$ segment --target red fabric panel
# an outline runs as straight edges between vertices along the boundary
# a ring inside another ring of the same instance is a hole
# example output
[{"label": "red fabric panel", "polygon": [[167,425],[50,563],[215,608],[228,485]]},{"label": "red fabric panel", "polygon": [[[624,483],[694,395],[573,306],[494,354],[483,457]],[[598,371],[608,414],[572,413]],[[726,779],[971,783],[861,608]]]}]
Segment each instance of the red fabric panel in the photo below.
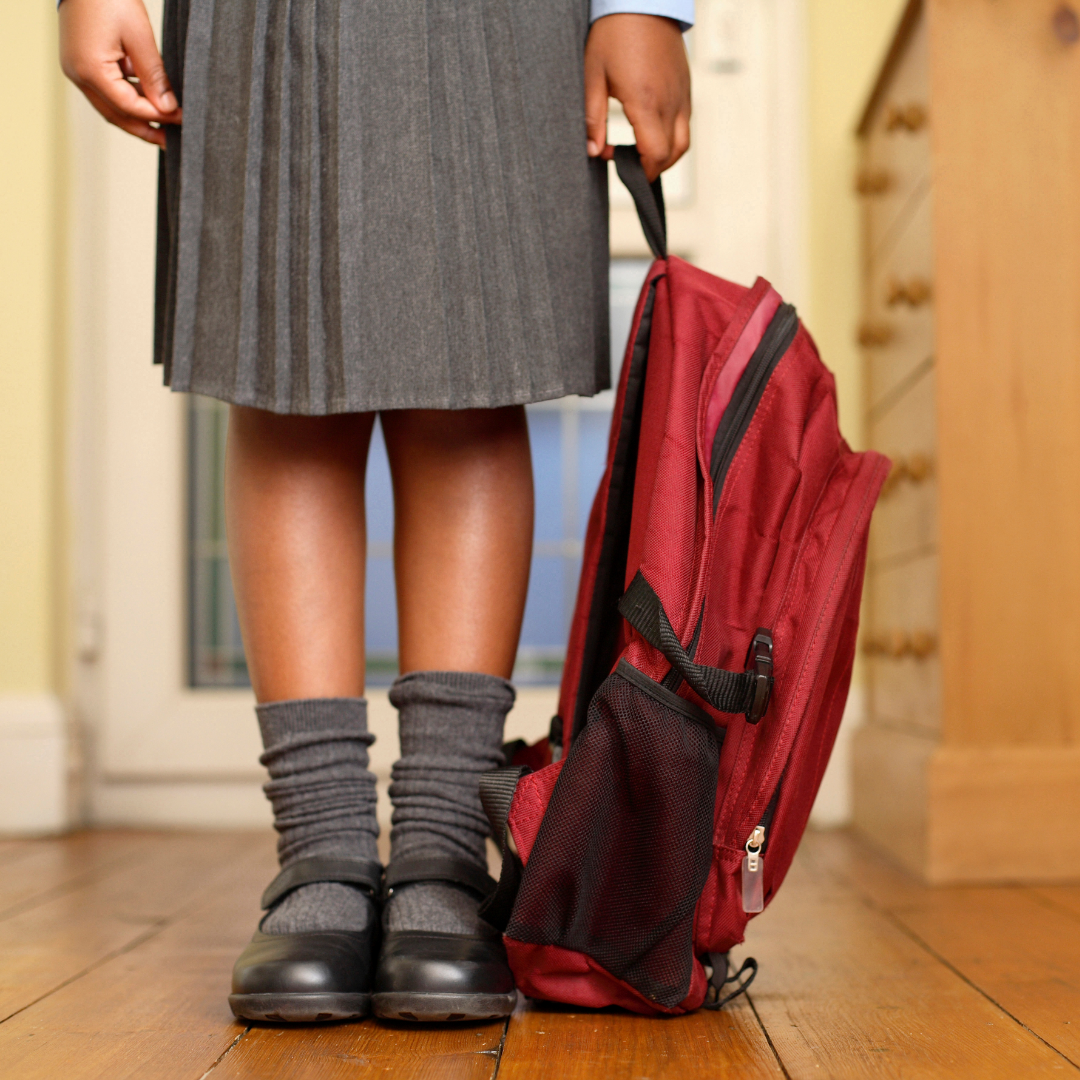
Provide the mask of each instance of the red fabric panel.
[{"label": "red fabric panel", "polygon": [[524,775],[516,786],[508,817],[508,825],[523,864],[527,862],[553,790],[566,758],[533,773]]},{"label": "red fabric panel", "polygon": [[690,992],[684,1002],[674,1009],[665,1009],[649,1001],[631,987],[612,976],[587,955],[549,945],[535,945],[504,937],[508,958],[518,987],[526,996],[592,1008],[602,1008],[614,1005],[642,1015],[676,1015],[695,1010],[702,1004],[708,986],[701,963],[695,961]]},{"label": "red fabric panel", "polygon": [[537,771],[544,768],[552,763],[552,750],[548,738],[544,738],[533,744],[525,747],[514,754],[512,760],[506,764],[513,766],[525,766],[532,770]]}]

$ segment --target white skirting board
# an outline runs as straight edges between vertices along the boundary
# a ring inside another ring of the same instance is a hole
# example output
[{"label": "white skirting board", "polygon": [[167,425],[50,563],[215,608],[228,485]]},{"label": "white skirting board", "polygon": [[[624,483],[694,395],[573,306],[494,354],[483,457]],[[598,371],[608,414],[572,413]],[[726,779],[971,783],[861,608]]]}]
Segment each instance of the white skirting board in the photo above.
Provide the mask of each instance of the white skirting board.
[{"label": "white skirting board", "polygon": [[0,834],[10,836],[48,835],[63,831],[69,823],[68,749],[65,716],[60,700],[52,695],[0,696]]},{"label": "white skirting board", "polygon": [[[224,776],[208,770],[206,775],[170,773],[165,762],[161,771],[117,776],[106,774],[93,779],[90,786],[90,823],[102,826],[159,827],[253,827],[271,824],[270,810],[260,788],[266,777],[255,758],[249,762],[232,764],[243,766],[243,771]],[[399,753],[396,710],[389,702],[387,689],[370,689],[367,694],[370,731],[377,736],[371,750],[371,766],[379,781],[379,817],[382,830],[389,830],[390,808],[387,793],[391,768]],[[522,737],[531,743],[545,737],[557,704],[557,688],[520,688],[514,708],[508,717],[505,736],[508,741]]]},{"label": "white skirting board", "polygon": [[[230,777],[162,775],[99,779],[91,788],[92,822],[97,825],[156,827],[252,827],[270,824],[270,812],[261,789],[264,777],[256,761],[251,762],[251,774]],[[851,820],[851,736],[862,721],[864,696],[860,688],[852,688],[836,744],[810,819],[816,827],[837,827]],[[369,729],[377,736],[371,751],[371,765],[379,780],[379,819],[383,831],[389,828],[390,809],[387,793],[391,768],[399,753],[396,710],[389,703],[386,690],[369,690]],[[558,701],[556,688],[522,688],[506,724],[506,740],[524,738],[531,743],[545,736]],[[18,785],[2,780],[9,775],[31,775],[25,765],[17,770],[11,764],[20,753],[22,762],[30,762],[27,749],[4,743],[18,753],[5,752],[0,768],[0,827],[7,831],[20,831],[7,805]],[[44,765],[33,774],[41,779],[20,786],[31,789],[40,801],[45,791],[63,791],[63,783],[56,781],[50,789],[44,781]],[[44,751],[47,744],[59,760],[63,760],[62,726],[57,710],[56,744],[41,740],[32,744],[37,751]],[[53,818],[58,824],[46,825],[39,809],[39,823],[22,826],[21,831],[47,831],[63,827],[64,816]],[[49,759],[57,776],[64,776]],[[5,729],[0,723],[0,740]]]}]

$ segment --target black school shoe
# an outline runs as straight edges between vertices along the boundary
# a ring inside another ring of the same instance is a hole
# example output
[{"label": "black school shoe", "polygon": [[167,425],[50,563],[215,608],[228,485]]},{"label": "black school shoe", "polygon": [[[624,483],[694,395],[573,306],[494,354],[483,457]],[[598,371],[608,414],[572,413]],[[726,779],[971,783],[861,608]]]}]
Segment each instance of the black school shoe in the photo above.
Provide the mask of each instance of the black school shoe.
[{"label": "black school shoe", "polygon": [[[280,934],[256,933],[235,963],[229,1004],[236,1018],[270,1022],[303,1023],[358,1019],[370,1011],[373,962],[379,946],[380,921],[377,912],[366,931],[320,931]],[[277,876],[262,896],[262,907],[268,912],[286,895],[300,886],[317,882],[338,882],[361,888],[376,902],[381,893],[381,865],[363,860],[314,857],[297,861]]]},{"label": "black school shoe", "polygon": [[[501,937],[493,927],[489,933],[472,935],[406,930],[386,933],[376,971],[372,1002],[374,1014],[383,1019],[430,1022],[441,1021],[480,1021],[508,1016],[516,1006],[517,994]],[[425,881],[439,881],[465,889],[482,901],[495,889],[495,883],[485,871],[466,861],[453,858],[414,858],[391,862],[386,872],[387,898],[398,886]]]}]

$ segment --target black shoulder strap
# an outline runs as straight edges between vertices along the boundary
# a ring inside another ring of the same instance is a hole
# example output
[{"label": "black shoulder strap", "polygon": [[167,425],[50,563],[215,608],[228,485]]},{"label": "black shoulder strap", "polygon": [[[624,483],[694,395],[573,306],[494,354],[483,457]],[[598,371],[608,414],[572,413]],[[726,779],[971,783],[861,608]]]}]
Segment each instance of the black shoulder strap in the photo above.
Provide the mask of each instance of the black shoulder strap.
[{"label": "black shoulder strap", "polygon": [[661,181],[659,177],[650,184],[646,177],[637,147],[632,145],[614,146],[614,161],[619,178],[628,189],[634,201],[645,237],[655,257],[661,259],[667,258],[666,237],[666,215]]}]

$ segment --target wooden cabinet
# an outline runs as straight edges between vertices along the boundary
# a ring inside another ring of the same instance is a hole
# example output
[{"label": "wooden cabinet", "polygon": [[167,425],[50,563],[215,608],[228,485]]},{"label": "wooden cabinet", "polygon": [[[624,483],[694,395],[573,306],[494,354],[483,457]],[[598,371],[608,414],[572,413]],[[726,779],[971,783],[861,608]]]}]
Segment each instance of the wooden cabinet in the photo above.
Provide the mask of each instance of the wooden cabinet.
[{"label": "wooden cabinet", "polygon": [[872,528],[862,646],[869,675],[869,718],[855,742],[856,826],[931,881],[1080,878],[1080,5],[1042,0],[911,0],[859,126],[860,164],[855,183],[863,203],[863,318],[857,332],[864,351],[868,443],[895,461]]}]

